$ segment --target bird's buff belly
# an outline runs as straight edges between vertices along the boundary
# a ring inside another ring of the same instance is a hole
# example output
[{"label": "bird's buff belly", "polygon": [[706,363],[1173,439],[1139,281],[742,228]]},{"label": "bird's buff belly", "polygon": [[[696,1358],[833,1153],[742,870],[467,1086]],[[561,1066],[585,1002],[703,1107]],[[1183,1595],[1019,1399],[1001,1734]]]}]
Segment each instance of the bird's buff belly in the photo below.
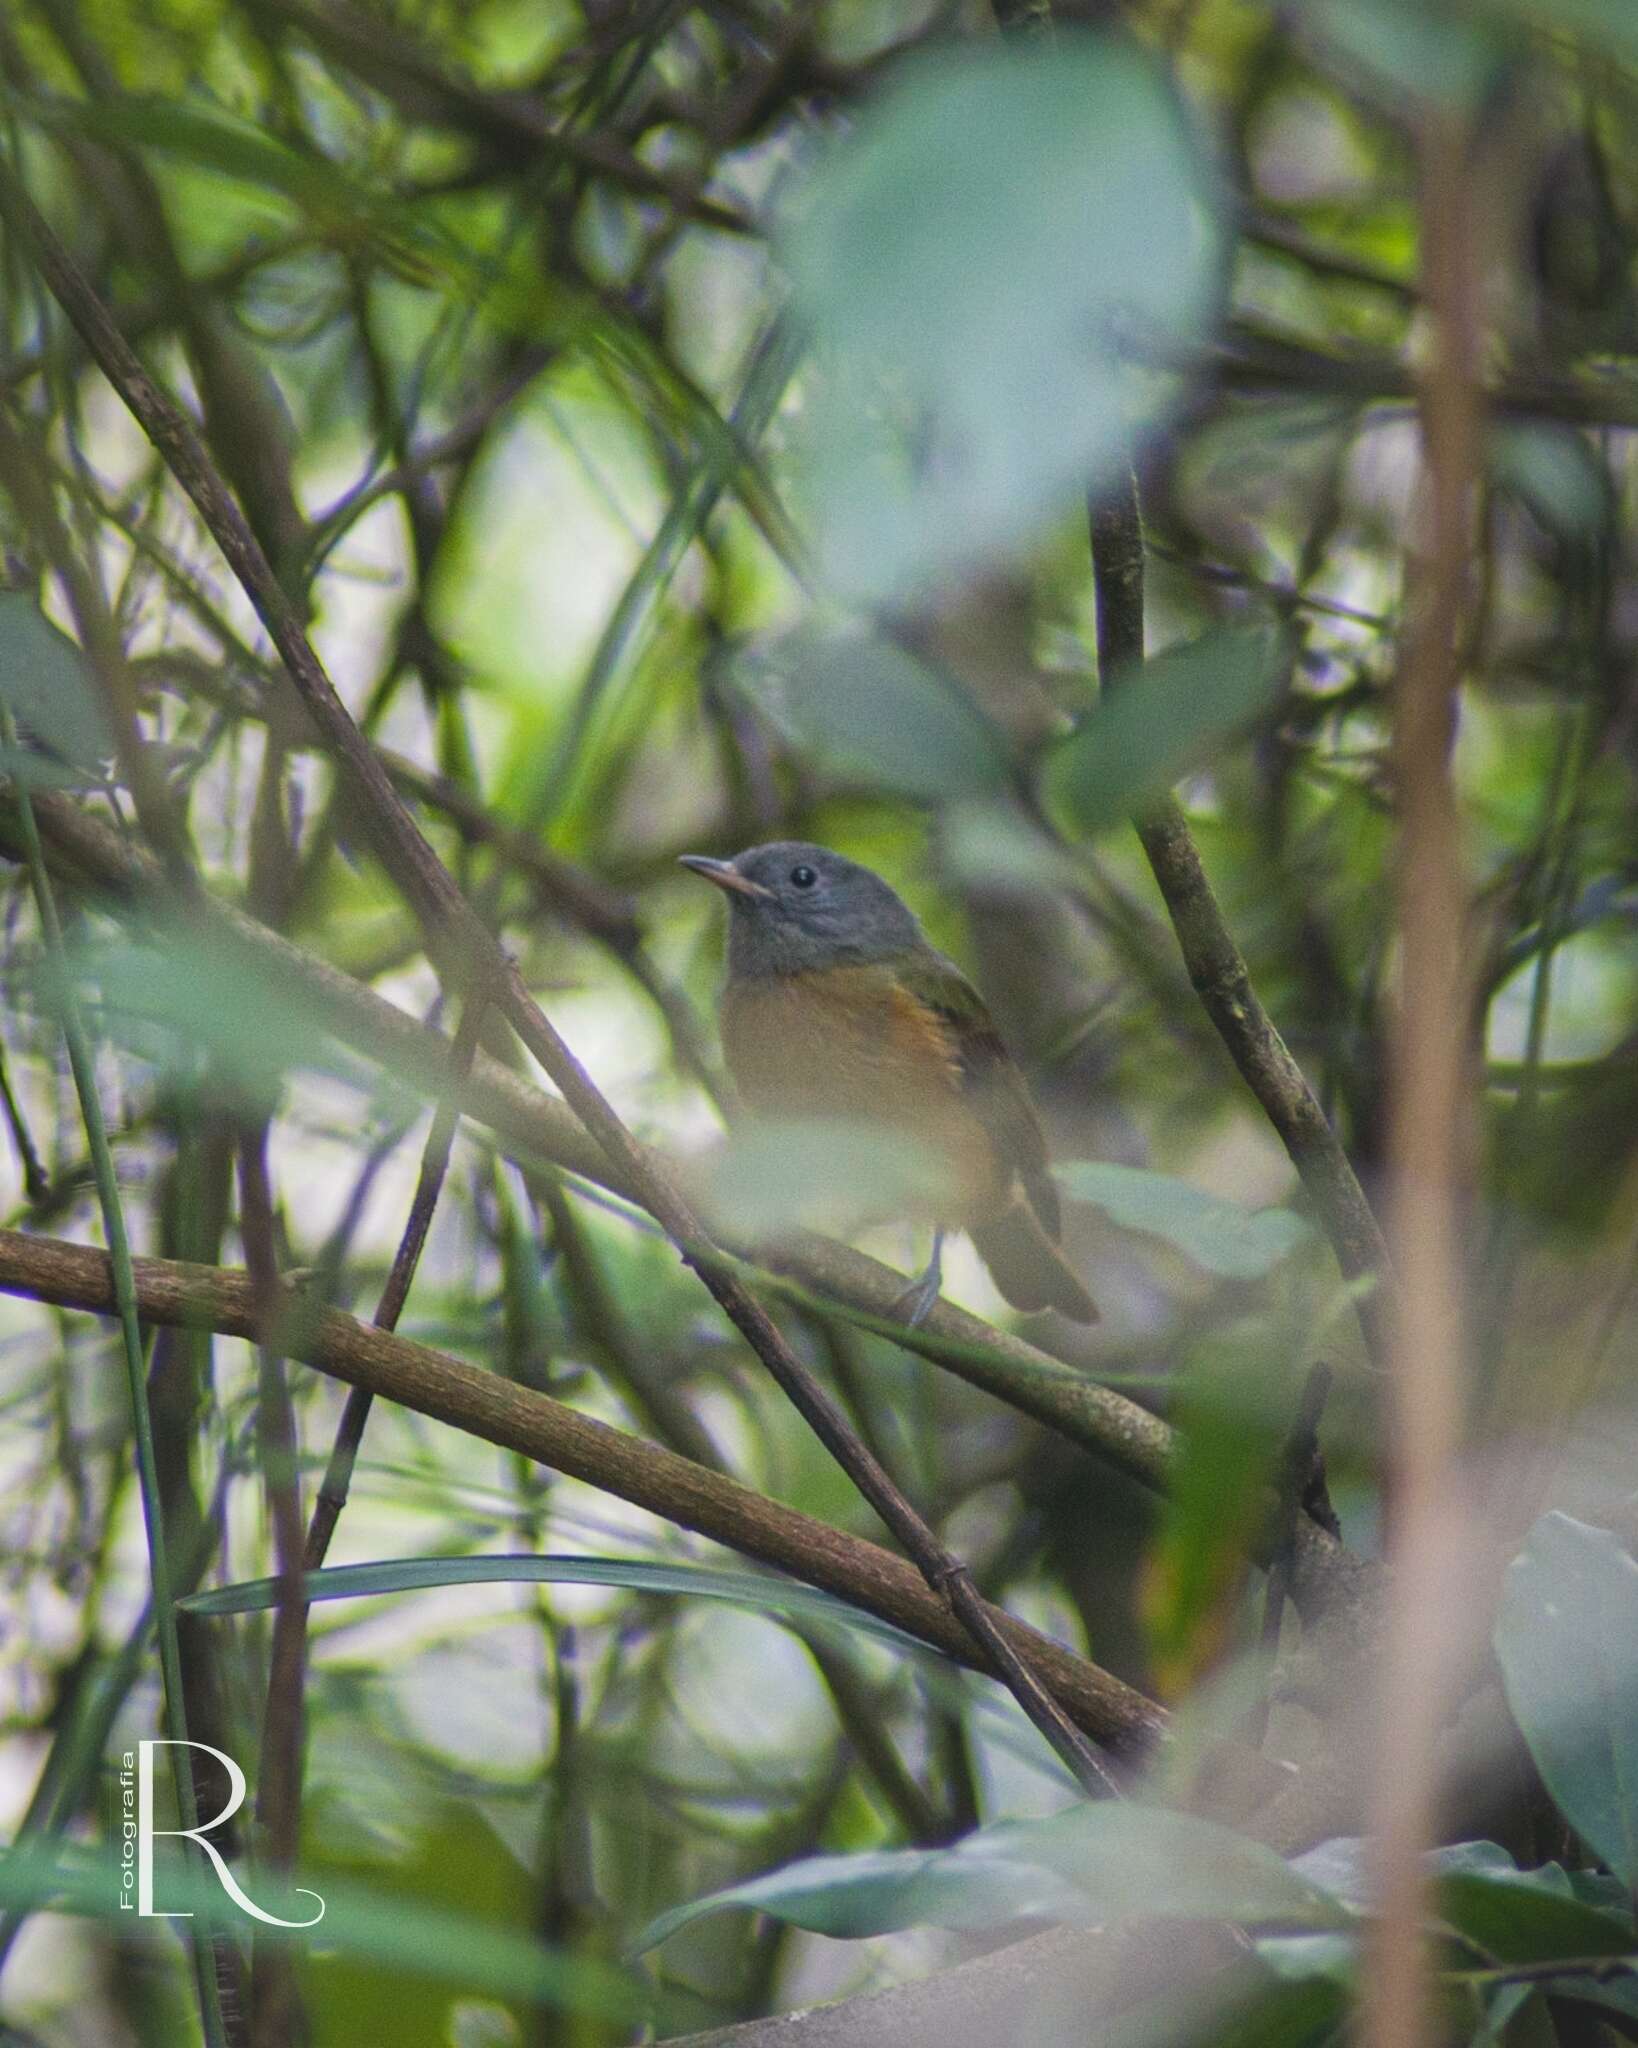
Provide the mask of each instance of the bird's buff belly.
[{"label": "bird's buff belly", "polygon": [[723,1002],[722,1031],[726,1059],[747,1112],[757,1118],[838,1126],[838,1156],[889,1134],[909,1163],[888,1206],[902,1210],[907,1200],[938,1223],[960,1228],[1004,1206],[1008,1198],[987,1133],[964,1096],[960,1066],[942,1020],[876,969],[846,968],[730,989]]}]

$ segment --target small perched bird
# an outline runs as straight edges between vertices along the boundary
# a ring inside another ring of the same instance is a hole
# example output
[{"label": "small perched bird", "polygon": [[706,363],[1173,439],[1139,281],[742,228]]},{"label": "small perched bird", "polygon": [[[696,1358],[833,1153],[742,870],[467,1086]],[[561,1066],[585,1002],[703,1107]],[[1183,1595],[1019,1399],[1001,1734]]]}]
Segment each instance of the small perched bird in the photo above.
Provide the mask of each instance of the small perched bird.
[{"label": "small perched bird", "polygon": [[912,1325],[922,1321],[940,1292],[942,1239],[948,1229],[966,1228],[1007,1302],[1026,1312],[1054,1308],[1083,1323],[1097,1320],[1098,1309],[1059,1251],[1060,1211],[1043,1135],[1023,1080],[980,997],[953,962],[932,947],[910,909],[878,874],[828,849],[799,841],[753,846],[730,861],[687,855],[681,863],[725,891],[730,910],[721,1029],[726,1062],[748,1110],[765,1117],[839,1120],[902,1132],[939,1162],[941,1187],[931,1262],[903,1299]]}]

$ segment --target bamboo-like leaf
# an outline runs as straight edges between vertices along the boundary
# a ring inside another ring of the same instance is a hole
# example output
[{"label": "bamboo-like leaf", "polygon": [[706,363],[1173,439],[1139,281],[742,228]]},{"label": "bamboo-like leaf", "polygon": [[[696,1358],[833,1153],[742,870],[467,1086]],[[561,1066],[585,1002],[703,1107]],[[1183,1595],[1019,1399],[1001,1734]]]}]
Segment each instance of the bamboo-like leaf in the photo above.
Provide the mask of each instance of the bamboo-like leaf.
[{"label": "bamboo-like leaf", "polygon": [[[764,1574],[743,1573],[681,1563],[566,1555],[409,1558],[325,1568],[304,1577],[304,1597],[311,1602],[372,1597],[466,1584],[533,1583],[606,1586],[641,1594],[703,1598],[798,1621],[832,1623],[865,1633],[918,1656],[934,1655],[925,1645],[883,1621],[818,1588]],[[272,1609],[279,1600],[279,1581],[269,1578],[199,1591],[176,1604],[192,1614],[217,1617]]]}]

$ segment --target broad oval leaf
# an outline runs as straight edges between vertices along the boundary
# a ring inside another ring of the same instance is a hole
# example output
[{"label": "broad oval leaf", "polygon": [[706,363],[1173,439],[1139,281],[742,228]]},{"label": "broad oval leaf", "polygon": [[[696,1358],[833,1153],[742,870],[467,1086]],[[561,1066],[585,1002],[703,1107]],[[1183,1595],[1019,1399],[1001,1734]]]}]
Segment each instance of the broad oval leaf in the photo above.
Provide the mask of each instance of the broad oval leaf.
[{"label": "broad oval leaf", "polygon": [[949,1163],[931,1146],[919,1145],[891,1127],[842,1119],[759,1119],[743,1121],[705,1163],[699,1195],[708,1216],[728,1237],[745,1244],[766,1243],[801,1228],[850,1233],[869,1224],[934,1212],[949,1188]]},{"label": "broad oval leaf", "polygon": [[1556,1510],[1540,1518],[1507,1572],[1493,1638],[1510,1706],[1548,1790],[1566,1817],[1629,1887],[1638,1887],[1638,1564],[1610,1531],[1586,1525]]},{"label": "broad oval leaf", "polygon": [[797,302],[817,345],[805,424],[822,559],[835,586],[854,599],[902,598],[1000,551],[1012,551],[1126,457],[1133,433],[1171,399],[1179,357],[1201,333],[1217,279],[1214,182],[1159,71],[1134,44],[1065,29],[1029,48],[992,44],[912,61],[817,174],[807,209],[786,239]]},{"label": "broad oval leaf", "polygon": [[1136,672],[1115,680],[1106,677],[1098,705],[1074,733],[1056,749],[1047,766],[1046,795],[1054,811],[1071,831],[1087,836],[1118,822],[1210,760],[1274,699],[1290,670],[1290,646],[1282,632],[1266,627],[1230,627],[1215,630],[1147,660]]},{"label": "broad oval leaf", "polygon": [[47,619],[30,593],[16,588],[0,590],[0,699],[13,714],[25,737],[38,742],[46,754],[37,756],[25,748],[6,749],[2,772],[31,783],[64,786],[95,784],[104,781],[103,766],[114,750],[95,679],[80,648]]},{"label": "broad oval leaf", "polygon": [[986,1927],[1019,1917],[1075,1918],[1073,1890],[1040,1866],[975,1857],[963,1863],[957,1851],[908,1850],[814,1857],[678,1907],[652,1921],[634,1944],[633,1955],[655,1947],[695,1919],[734,1906],[753,1907],[787,1924],[839,1939],[860,1938],[923,1924],[952,1930]]},{"label": "broad oval leaf", "polygon": [[1165,1239],[1202,1268],[1226,1278],[1255,1279],[1267,1273],[1311,1234],[1308,1225],[1290,1209],[1274,1208],[1255,1211],[1211,1195],[1174,1176],[1105,1162],[1076,1161],[1057,1168],[1057,1179],[1074,1198],[1096,1205],[1121,1227]]},{"label": "broad oval leaf", "polygon": [[1551,1874],[1565,1875],[1555,1864],[1540,1870],[1496,1874],[1461,1869],[1441,1874],[1437,1893],[1441,1917],[1488,1953],[1509,1964],[1535,1964],[1552,1960],[1624,1955],[1635,1949],[1631,1919],[1585,1904],[1551,1882]]},{"label": "broad oval leaf", "polygon": [[861,784],[924,800],[978,795],[993,791],[1005,778],[1008,762],[1003,738],[961,690],[904,649],[864,630],[793,633],[742,663],[737,673],[741,687],[780,734],[805,757]]},{"label": "broad oval leaf", "polygon": [[1324,1931],[1349,1929],[1355,1921],[1346,1907],[1267,1848],[1216,1824],[1167,1809],[1125,1802],[1077,1806],[1045,1820],[1003,1823],[977,1831],[949,1849],[811,1858],[676,1908],[651,1923],[636,1944],[640,1953],[707,1912],[745,1905],[811,1931],[853,1938],[924,1924],[949,1928],[991,1926],[1024,1916],[1093,1923],[1141,1917],[1226,1919],[1238,1924]]}]

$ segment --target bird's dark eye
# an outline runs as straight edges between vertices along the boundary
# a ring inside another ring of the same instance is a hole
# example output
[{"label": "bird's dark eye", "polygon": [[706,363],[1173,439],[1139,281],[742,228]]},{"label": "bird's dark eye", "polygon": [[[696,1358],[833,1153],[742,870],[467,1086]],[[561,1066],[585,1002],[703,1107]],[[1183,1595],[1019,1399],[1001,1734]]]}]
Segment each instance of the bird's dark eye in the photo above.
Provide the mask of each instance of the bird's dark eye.
[{"label": "bird's dark eye", "polygon": [[792,886],[798,889],[805,890],[812,888],[817,880],[816,870],[806,864],[800,864],[792,869],[789,878]]}]

